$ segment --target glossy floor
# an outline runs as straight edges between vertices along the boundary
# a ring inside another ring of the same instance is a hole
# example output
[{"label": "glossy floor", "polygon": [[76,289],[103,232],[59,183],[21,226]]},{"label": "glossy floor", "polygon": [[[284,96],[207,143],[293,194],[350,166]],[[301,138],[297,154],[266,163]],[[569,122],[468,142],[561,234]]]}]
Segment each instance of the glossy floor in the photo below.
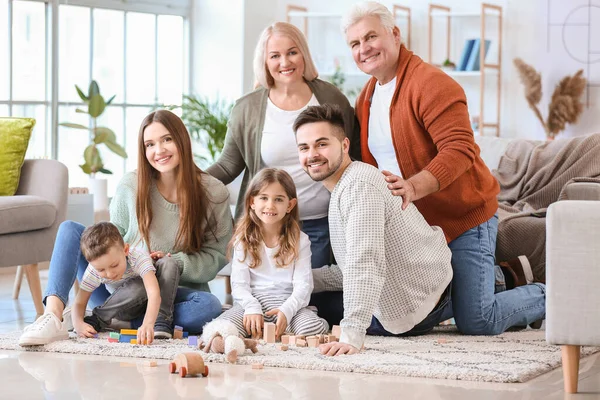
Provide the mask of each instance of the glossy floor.
[{"label": "glossy floor", "polygon": [[[388,376],[270,368],[254,371],[248,366],[210,364],[209,378],[183,378],[167,373],[167,360],[159,361],[158,367],[146,367],[143,360],[127,358],[118,359],[96,356],[4,351],[0,351],[0,399],[166,399],[182,398],[273,399],[461,399],[492,399],[496,400],[539,399],[600,399],[600,354],[587,358],[581,363],[580,380],[580,395],[565,395],[562,389],[562,371],[558,369],[523,384],[503,384],[393,377]],[[36,316],[25,281],[19,301],[13,301],[11,297],[14,274],[0,272],[0,333],[21,329]],[[216,282],[213,290],[222,297],[222,282]]]}]

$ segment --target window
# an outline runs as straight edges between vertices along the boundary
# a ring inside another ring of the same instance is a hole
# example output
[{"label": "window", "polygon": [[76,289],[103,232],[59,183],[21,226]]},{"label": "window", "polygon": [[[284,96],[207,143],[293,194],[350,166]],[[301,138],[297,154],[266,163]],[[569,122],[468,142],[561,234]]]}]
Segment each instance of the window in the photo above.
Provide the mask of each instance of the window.
[{"label": "window", "polygon": [[[180,104],[186,87],[187,55],[185,32],[189,7],[187,0],[137,0],[133,1],[59,0],[57,26],[52,26],[52,15],[55,6],[45,0],[0,0],[0,115],[35,117],[37,121],[26,157],[55,157],[69,168],[69,186],[87,186],[87,176],[78,166],[83,163],[83,152],[90,139],[88,132],[57,126],[62,122],[73,122],[89,126],[89,116],[75,112],[84,105],[75,89],[75,84],[86,93],[92,79],[96,80],[105,99],[116,96],[98,121],[98,125],[108,127],[114,131],[118,141],[127,151],[128,159],[124,160],[102,145],[100,150],[106,168],[112,171],[114,175],[105,175],[109,182],[109,195],[113,194],[116,186],[125,171],[137,168],[137,140],[139,125],[146,114],[164,104]],[[55,29],[58,37],[58,53],[53,58],[52,41]]]}]

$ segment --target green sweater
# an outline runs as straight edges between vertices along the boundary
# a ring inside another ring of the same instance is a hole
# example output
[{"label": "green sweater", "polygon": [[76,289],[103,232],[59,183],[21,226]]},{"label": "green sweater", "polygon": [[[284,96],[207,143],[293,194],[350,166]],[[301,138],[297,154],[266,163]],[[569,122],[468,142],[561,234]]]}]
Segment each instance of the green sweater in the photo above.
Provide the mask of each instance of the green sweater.
[{"label": "green sweater", "polygon": [[[180,285],[199,290],[209,291],[208,282],[214,278],[219,270],[227,263],[226,254],[227,247],[232,235],[232,221],[229,203],[229,193],[222,183],[207,174],[203,174],[202,183],[210,197],[212,207],[210,211],[214,216],[217,223],[215,230],[216,239],[211,231],[207,230],[203,247],[199,252],[188,254],[181,252],[174,252],[175,241],[179,227],[179,210],[177,205],[170,203],[163,198],[153,182],[150,193],[153,217],[149,233],[150,247],[151,251],[160,251],[171,254],[183,268]],[[136,246],[142,246],[136,213],[137,172],[130,172],[123,177],[110,204],[110,214],[111,222],[117,226],[126,243]]]},{"label": "green sweater", "polygon": [[[237,100],[228,122],[228,129],[222,154],[216,162],[205,171],[227,185],[244,172],[236,207],[236,221],[243,211],[244,198],[247,186],[256,173],[265,167],[261,155],[261,145],[269,90],[261,87]],[[342,92],[333,85],[319,79],[306,82],[320,104],[334,104],[340,107],[344,115],[344,121],[347,135],[351,142],[350,154],[355,160],[360,160],[360,130],[352,106]]]}]

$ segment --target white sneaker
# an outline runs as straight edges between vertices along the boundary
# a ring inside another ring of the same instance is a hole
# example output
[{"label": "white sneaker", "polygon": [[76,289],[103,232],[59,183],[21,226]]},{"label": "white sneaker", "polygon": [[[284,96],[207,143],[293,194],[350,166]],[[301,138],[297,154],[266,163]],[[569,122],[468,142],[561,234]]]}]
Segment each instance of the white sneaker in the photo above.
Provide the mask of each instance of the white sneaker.
[{"label": "white sneaker", "polygon": [[55,341],[68,339],[69,335],[62,322],[51,312],[47,312],[41,316],[32,324],[26,327],[19,340],[19,346],[30,346],[45,345]]}]

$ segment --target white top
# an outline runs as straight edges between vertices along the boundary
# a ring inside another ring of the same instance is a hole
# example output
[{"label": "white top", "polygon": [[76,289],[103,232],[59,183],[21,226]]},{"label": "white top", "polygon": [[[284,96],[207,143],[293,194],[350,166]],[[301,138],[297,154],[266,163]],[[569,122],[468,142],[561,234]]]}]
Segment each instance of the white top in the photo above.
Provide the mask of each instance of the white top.
[{"label": "white top", "polygon": [[313,288],[313,280],[311,268],[311,258],[310,241],[306,233],[300,232],[298,259],[290,265],[283,267],[277,267],[274,256],[279,248],[269,248],[262,243],[261,264],[252,269],[248,268],[249,254],[242,263],[243,255],[242,246],[236,243],[231,263],[232,270],[231,274],[232,296],[235,302],[240,304],[244,309],[246,314],[262,314],[262,307],[253,294],[258,293],[266,293],[288,297],[279,308],[284,314],[289,324],[292,319],[300,309],[308,305]]},{"label": "white top", "polygon": [[268,99],[261,146],[261,156],[264,163],[267,167],[283,169],[291,175],[296,186],[298,198],[299,211],[301,220],[308,220],[326,217],[330,195],[329,191],[319,182],[313,181],[303,169],[299,161],[295,135],[292,128],[295,120],[300,113],[309,106],[319,105],[314,93],[307,105],[298,110],[288,111],[280,109]]},{"label": "white top", "polygon": [[396,85],[396,76],[391,81],[384,85],[376,84],[370,108],[370,113],[368,129],[368,144],[369,150],[377,162],[379,170],[387,170],[402,178],[392,139],[389,111]]},{"label": "white top", "polygon": [[80,289],[88,292],[92,292],[102,284],[104,284],[109,293],[113,293],[116,289],[129,279],[138,276],[142,277],[147,273],[151,271],[155,272],[156,271],[151,258],[148,253],[139,249],[131,248],[126,258],[127,262],[126,269],[120,280],[111,280],[101,277],[95,268],[90,264],[87,266],[80,284]]}]

